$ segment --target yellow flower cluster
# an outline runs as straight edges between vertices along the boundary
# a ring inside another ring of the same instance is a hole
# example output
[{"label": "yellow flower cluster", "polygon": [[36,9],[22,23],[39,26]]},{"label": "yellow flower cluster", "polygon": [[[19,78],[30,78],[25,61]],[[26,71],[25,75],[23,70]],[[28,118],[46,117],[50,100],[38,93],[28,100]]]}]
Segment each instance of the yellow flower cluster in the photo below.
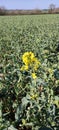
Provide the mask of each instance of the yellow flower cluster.
[{"label": "yellow flower cluster", "polygon": [[22,55],[22,59],[25,65],[29,65],[32,61],[33,62],[34,57],[35,58],[33,53],[31,52],[25,52],[23,56]]},{"label": "yellow flower cluster", "polygon": [[[33,71],[34,72],[38,69],[39,65],[41,64],[38,60],[34,55],[34,53],[30,52],[25,52],[22,57],[23,62],[24,64],[21,68],[22,71],[32,69]],[[32,73],[32,77],[35,79],[36,78],[36,74],[34,74],[36,73]]]},{"label": "yellow flower cluster", "polygon": [[25,52],[22,57],[23,63],[25,64],[21,67],[21,71],[27,70],[26,71],[30,69],[30,71],[31,69],[33,73],[31,74],[33,78],[34,79],[38,78],[37,77],[35,73],[35,72],[38,68],[41,63],[39,62],[41,61],[37,61],[39,60],[35,57],[33,52]]}]

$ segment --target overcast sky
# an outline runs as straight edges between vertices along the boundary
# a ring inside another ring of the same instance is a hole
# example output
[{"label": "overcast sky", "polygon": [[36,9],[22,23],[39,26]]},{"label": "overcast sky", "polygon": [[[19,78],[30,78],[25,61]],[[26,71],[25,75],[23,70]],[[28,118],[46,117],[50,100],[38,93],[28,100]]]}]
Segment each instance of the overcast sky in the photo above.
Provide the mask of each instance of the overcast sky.
[{"label": "overcast sky", "polygon": [[56,7],[59,7],[59,0],[0,0],[0,6],[3,6],[7,9],[46,9],[50,7],[48,6],[52,3],[56,5]]}]

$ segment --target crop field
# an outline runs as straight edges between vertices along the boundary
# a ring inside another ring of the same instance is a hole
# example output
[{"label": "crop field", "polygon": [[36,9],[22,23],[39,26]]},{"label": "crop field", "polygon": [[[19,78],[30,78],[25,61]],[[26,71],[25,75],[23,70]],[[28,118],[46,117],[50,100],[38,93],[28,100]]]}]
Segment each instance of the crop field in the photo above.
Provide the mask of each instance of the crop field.
[{"label": "crop field", "polygon": [[58,112],[59,106],[59,14],[52,14],[50,15],[35,15],[5,16],[0,16],[0,130],[50,130],[59,130],[59,110]]}]

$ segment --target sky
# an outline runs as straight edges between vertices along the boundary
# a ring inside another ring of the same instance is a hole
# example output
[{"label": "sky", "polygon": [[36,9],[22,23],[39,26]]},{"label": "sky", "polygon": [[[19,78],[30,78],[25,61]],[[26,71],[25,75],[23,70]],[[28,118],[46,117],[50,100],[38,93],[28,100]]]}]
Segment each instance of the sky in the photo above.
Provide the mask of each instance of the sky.
[{"label": "sky", "polygon": [[53,3],[54,5],[55,3],[56,7],[59,7],[59,0],[0,0],[0,6],[3,6],[7,9],[45,9],[49,8],[49,5]]}]

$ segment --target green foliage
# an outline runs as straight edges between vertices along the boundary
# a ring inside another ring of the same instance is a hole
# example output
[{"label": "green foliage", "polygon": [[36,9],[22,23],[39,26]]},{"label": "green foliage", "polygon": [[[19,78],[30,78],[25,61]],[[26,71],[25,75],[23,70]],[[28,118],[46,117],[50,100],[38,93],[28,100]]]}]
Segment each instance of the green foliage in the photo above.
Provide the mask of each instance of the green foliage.
[{"label": "green foliage", "polygon": [[[58,118],[59,111],[58,113],[59,105],[59,99],[58,92],[55,97],[55,90],[59,88],[59,47],[58,49],[59,41],[59,15],[43,15],[45,16],[40,15],[40,16],[13,16],[0,17],[0,130],[5,130],[9,129],[14,130],[25,130],[23,129],[29,130],[27,129],[34,130],[39,130],[41,127],[46,128],[50,128],[54,130],[58,130],[58,123],[59,125]],[[29,69],[27,71],[26,69],[22,71],[21,68],[24,64],[22,60],[22,57],[25,52],[31,52],[36,56],[34,64],[32,62],[31,69],[29,66],[30,62],[26,64],[26,61],[24,65],[28,65]],[[37,67],[38,62],[37,59],[42,63]],[[32,65],[37,68],[34,73],[34,68],[35,67],[32,67]],[[36,61],[37,62],[36,67],[35,65]],[[33,72],[34,74],[33,76],[31,75]]]}]

